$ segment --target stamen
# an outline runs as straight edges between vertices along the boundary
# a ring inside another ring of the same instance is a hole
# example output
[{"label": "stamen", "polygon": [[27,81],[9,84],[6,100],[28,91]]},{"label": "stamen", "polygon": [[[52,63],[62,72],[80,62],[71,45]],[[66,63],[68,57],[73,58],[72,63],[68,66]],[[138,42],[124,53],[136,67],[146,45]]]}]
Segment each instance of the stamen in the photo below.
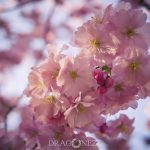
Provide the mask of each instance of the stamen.
[{"label": "stamen", "polygon": [[125,133],[129,130],[128,129],[123,123],[119,125],[118,128],[121,132]]},{"label": "stamen", "polygon": [[61,137],[61,133],[59,132],[55,132],[55,135],[54,136],[56,140],[60,139]]},{"label": "stamen", "polygon": [[32,136],[34,137],[38,135],[38,132],[36,130],[32,130],[31,133]]},{"label": "stamen", "polygon": [[45,103],[51,104],[55,101],[55,97],[53,95],[49,95],[45,97],[44,100]]},{"label": "stamen", "polygon": [[122,85],[120,84],[116,84],[114,87],[115,91],[118,92],[122,91]]},{"label": "stamen", "polygon": [[71,78],[71,79],[75,80],[78,76],[77,72],[75,71],[70,71],[69,74]]},{"label": "stamen", "polygon": [[95,39],[91,40],[90,39],[90,43],[93,48],[100,48],[101,44],[99,40]]},{"label": "stamen", "polygon": [[56,69],[53,73],[52,71],[51,78],[54,80],[56,80],[57,77],[59,72],[59,69]]},{"label": "stamen", "polygon": [[42,87],[43,89],[44,83],[42,81],[38,81],[37,86],[37,87],[41,89]]},{"label": "stamen", "polygon": [[77,110],[82,113],[83,111],[84,113],[85,109],[83,105],[81,104],[80,104],[77,106]]},{"label": "stamen", "polygon": [[126,34],[129,38],[133,37],[135,34],[134,30],[130,28],[128,30],[127,28]]},{"label": "stamen", "polygon": [[131,62],[129,65],[129,67],[132,71],[136,71],[138,69],[139,65],[139,63],[134,61],[135,62]]}]

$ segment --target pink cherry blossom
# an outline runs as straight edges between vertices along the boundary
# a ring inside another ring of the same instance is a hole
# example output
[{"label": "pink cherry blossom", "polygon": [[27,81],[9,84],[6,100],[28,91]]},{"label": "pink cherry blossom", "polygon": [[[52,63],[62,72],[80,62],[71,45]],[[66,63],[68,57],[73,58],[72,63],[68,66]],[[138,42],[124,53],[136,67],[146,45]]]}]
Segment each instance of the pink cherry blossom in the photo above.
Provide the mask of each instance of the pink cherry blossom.
[{"label": "pink cherry blossom", "polygon": [[[76,97],[77,97],[79,92],[83,92],[88,91],[88,89],[92,88],[94,84],[95,83],[93,78],[92,77],[92,68],[90,67],[88,62],[86,58],[85,59],[78,56],[74,58],[72,58],[66,57],[60,61],[60,63],[61,67],[57,78],[57,82],[58,86],[59,86],[63,88],[63,93],[67,95],[67,96]],[[80,84],[81,83],[83,84]]]},{"label": "pink cherry blossom", "polygon": [[138,96],[137,98],[138,88],[135,86],[130,86],[125,83],[121,78],[113,78],[114,82],[112,87],[108,89],[107,90],[106,92],[102,94],[102,93],[98,96],[97,97],[97,102],[96,102],[100,109],[101,113],[108,114],[106,113],[113,114],[123,109],[123,110],[129,107],[136,108],[137,106],[137,102]]},{"label": "pink cherry blossom", "polygon": [[45,94],[48,90],[48,89],[44,83],[44,81],[39,71],[35,68],[34,67],[29,75],[28,80],[29,78],[29,84],[25,91],[25,94],[28,96],[33,96],[37,98],[44,96]]},{"label": "pink cherry blossom", "polygon": [[[129,3],[121,3],[114,7],[110,5],[103,10],[98,10],[92,18],[79,27],[75,33],[72,42],[70,40],[71,46],[65,44],[62,48],[49,44],[47,48],[48,54],[39,65],[34,66],[28,76],[28,85],[23,93],[30,98],[29,104],[24,107],[18,106],[15,102],[14,106],[4,101],[3,97],[0,97],[0,126],[0,150],[10,149],[31,150],[73,150],[77,149],[94,150],[98,150],[95,139],[101,140],[105,143],[107,148],[113,150],[120,149],[129,149],[127,142],[131,136],[134,128],[133,126],[134,120],[122,114],[117,118],[120,110],[126,110],[130,107],[134,109],[137,107],[137,103],[140,98],[144,98],[150,95],[150,58],[148,54],[148,50],[150,45],[150,24],[146,22],[147,16],[141,9],[133,9]],[[16,108],[20,114],[22,119],[18,129],[12,132],[7,130],[7,116],[10,110]],[[43,30],[38,27],[40,23],[38,20],[39,12],[32,13],[22,15],[35,19],[37,27],[35,33],[38,37]],[[43,36],[46,43],[54,36],[53,26],[47,28],[43,31],[49,33]],[[70,14],[72,17],[77,16],[82,13],[88,14],[89,8],[83,7]],[[92,134],[93,138],[85,136],[87,132]],[[62,26],[66,29],[71,28],[67,25],[62,23]],[[93,145],[84,145],[88,140]],[[41,52],[38,57],[43,58],[43,53]],[[58,5],[64,3],[56,2]],[[51,22],[48,18],[47,23]],[[49,18],[52,17],[50,12]],[[87,1],[91,4],[93,2]],[[70,144],[66,145],[68,141]],[[74,54],[74,48],[76,51]],[[35,51],[34,58],[36,53]]]},{"label": "pink cherry blossom", "polygon": [[79,97],[76,98],[73,105],[68,108],[65,113],[65,117],[68,123],[71,128],[76,127],[80,127],[80,128],[85,126],[86,125],[87,125],[92,122],[92,120],[97,116],[99,112],[98,107],[96,107],[94,103],[94,99],[92,97],[88,96],[82,97],[80,94]]},{"label": "pink cherry blossom", "polygon": [[122,77],[126,82],[126,84],[133,85],[141,86],[145,84],[150,80],[149,73],[149,60],[150,62],[149,56],[144,54],[140,52],[141,53],[132,53],[130,56],[126,57],[119,56],[113,61],[112,74],[112,75],[116,75]]},{"label": "pink cherry blossom", "polygon": [[49,90],[51,90],[52,86],[54,88],[57,86],[56,81],[56,79],[58,75],[60,68],[59,63],[58,65],[58,60],[55,60],[51,58],[50,59],[46,59],[43,63],[38,66],[38,68],[37,68],[41,75],[44,81],[44,83]]},{"label": "pink cherry blossom", "polygon": [[118,119],[112,120],[107,121],[102,124],[96,125],[96,130],[93,132],[96,132],[97,137],[103,137],[108,139],[112,138],[114,139],[120,137],[120,136],[124,138],[129,138],[129,137],[133,131],[134,127],[133,126],[134,119],[129,119],[126,115],[122,114],[117,118]]},{"label": "pink cherry blossom", "polygon": [[120,43],[120,50],[124,48],[124,47],[133,46],[140,48],[144,50],[147,50],[149,45],[149,41],[150,39],[148,35],[149,35],[150,31],[149,27],[150,27],[149,23],[146,23],[146,14],[142,12],[142,10],[135,9],[123,10],[125,9],[121,9],[115,13],[114,14],[110,21],[110,26],[112,27],[112,31],[115,36],[119,39]]},{"label": "pink cherry blossom", "polygon": [[[32,106],[35,113],[36,118],[39,120],[43,121],[43,122],[52,124],[53,121],[53,123],[56,122],[59,118],[59,120],[63,119],[61,115],[61,113],[65,111],[70,105],[69,101],[64,97],[60,95],[61,94],[57,91],[52,91],[54,92],[47,93],[43,99],[37,100],[37,99],[32,102],[31,100],[31,108]],[[39,101],[38,103],[35,101]]]},{"label": "pink cherry blossom", "polygon": [[109,20],[113,11],[113,9],[112,5],[110,5],[106,7],[105,10],[100,9],[102,10],[96,10],[95,13],[94,17],[92,17],[92,21],[93,21],[98,24],[103,24],[101,25],[106,24],[106,26],[109,22]]},{"label": "pink cherry blossom", "polygon": [[105,28],[105,27],[100,24],[97,24],[93,22],[89,21],[88,22],[83,25],[84,26],[79,27],[77,31],[75,33],[75,43],[78,47],[82,48],[83,53],[87,54],[91,54],[96,57],[98,54],[99,58],[101,55],[99,54],[113,54],[115,53],[114,48],[114,44],[111,37]]}]

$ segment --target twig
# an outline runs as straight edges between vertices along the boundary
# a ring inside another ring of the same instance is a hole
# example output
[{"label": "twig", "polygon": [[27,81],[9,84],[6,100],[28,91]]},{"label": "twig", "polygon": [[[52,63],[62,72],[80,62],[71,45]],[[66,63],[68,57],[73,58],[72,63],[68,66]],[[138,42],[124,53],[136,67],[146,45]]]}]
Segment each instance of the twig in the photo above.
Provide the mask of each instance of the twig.
[{"label": "twig", "polygon": [[43,36],[46,41],[48,41],[46,39],[46,35],[47,33],[52,27],[50,22],[54,14],[56,7],[54,4],[53,8],[50,9],[46,20],[44,25],[43,32]]},{"label": "twig", "polygon": [[144,0],[140,0],[139,3],[142,7],[143,6],[149,10],[150,10],[150,5]]},{"label": "twig", "polygon": [[30,3],[33,3],[43,1],[41,0],[25,0],[27,1],[20,2],[16,5],[10,8],[7,8],[3,10],[0,10],[0,13],[4,13],[12,11],[16,9],[18,9]]},{"label": "twig", "polygon": [[4,128],[6,134],[7,132],[8,127],[7,120],[8,114],[17,106],[13,106],[9,108],[4,117]]}]

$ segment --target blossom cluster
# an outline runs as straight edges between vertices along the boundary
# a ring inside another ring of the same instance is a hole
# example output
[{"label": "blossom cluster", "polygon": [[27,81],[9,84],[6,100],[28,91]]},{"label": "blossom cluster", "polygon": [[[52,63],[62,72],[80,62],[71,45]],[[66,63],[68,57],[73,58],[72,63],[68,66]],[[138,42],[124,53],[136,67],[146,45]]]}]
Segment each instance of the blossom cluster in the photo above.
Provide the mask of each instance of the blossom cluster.
[{"label": "blossom cluster", "polygon": [[[65,140],[77,138],[81,140],[86,140],[90,139],[85,134],[86,131],[93,133],[100,139],[112,139],[121,137],[126,138],[130,135],[133,130],[133,119],[129,119],[126,115],[121,115],[117,120],[107,120],[106,116],[115,114],[130,107],[135,108],[137,107],[137,100],[150,96],[150,59],[148,54],[148,50],[150,41],[150,23],[146,22],[147,16],[142,10],[134,9],[127,3],[121,3],[117,8],[110,5],[102,12],[95,12],[95,16],[78,28],[73,37],[72,45],[78,49],[78,53],[74,56],[70,56],[63,54],[62,50],[58,50],[57,47],[49,45],[48,50],[48,56],[42,63],[35,67],[33,67],[31,72],[28,77],[29,81],[28,87],[25,91],[26,95],[31,98],[28,110],[27,111],[31,114],[23,114],[24,118],[20,126],[20,130],[24,133],[22,138],[26,139],[26,146],[30,149],[34,147],[44,150],[48,148],[48,139]],[[90,150],[98,149],[97,145],[90,147],[84,145],[83,149]],[[57,146],[50,149],[66,149],[66,147],[61,147]],[[75,149],[75,147],[71,147],[68,149]]]}]

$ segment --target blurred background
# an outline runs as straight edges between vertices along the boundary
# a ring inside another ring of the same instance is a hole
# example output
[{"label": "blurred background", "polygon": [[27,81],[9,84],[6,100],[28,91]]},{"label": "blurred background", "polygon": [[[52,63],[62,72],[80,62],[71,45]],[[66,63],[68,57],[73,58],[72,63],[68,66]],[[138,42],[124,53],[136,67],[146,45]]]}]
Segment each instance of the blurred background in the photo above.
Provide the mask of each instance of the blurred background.
[{"label": "blurred background", "polygon": [[[29,100],[23,94],[23,92],[28,83],[27,78],[31,68],[37,64],[47,55],[46,46],[49,43],[58,44],[60,47],[64,44],[70,43],[72,37],[75,30],[86,21],[92,17],[94,9],[101,9],[105,7],[110,4],[117,5],[120,0],[0,0],[0,115],[0,130],[4,125],[4,117],[7,121],[8,130],[14,130],[19,124],[21,120],[20,115],[13,109],[17,106],[23,106],[27,104]],[[138,101],[139,103],[137,110],[128,109],[125,113],[131,118],[135,118],[135,128],[134,132],[131,137],[130,142],[131,150],[150,150],[150,107],[148,106],[150,101],[148,97],[147,99]],[[138,7],[142,8],[145,13],[147,13],[148,17],[147,21],[150,21],[150,0],[123,0],[130,2],[133,7]],[[101,150],[106,149],[102,147]]]}]

